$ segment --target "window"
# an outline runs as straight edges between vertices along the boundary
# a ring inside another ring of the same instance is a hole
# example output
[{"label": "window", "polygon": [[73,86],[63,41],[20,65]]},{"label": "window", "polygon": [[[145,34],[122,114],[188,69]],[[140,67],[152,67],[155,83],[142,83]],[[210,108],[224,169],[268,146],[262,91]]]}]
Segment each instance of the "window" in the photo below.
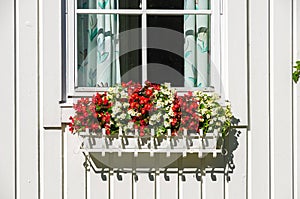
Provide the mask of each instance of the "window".
[{"label": "window", "polygon": [[220,84],[220,22],[219,1],[204,0],[82,0],[77,1],[69,4],[68,25],[70,68],[68,76],[72,77],[69,82],[69,89],[71,93],[85,91],[105,90],[106,87],[122,82],[134,81],[142,83],[147,80],[158,83],[168,82],[179,90],[191,90],[197,88],[215,87],[217,92]]}]

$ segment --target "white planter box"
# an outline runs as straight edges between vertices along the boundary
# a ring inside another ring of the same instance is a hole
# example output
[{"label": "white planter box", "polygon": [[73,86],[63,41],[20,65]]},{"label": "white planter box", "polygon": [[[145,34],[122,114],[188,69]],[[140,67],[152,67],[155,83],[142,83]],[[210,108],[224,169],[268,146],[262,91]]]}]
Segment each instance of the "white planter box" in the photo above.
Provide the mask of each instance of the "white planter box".
[{"label": "white planter box", "polygon": [[120,157],[124,153],[134,153],[134,156],[138,156],[139,153],[150,153],[150,157],[155,153],[166,153],[167,157],[172,153],[182,154],[184,157],[188,153],[198,153],[199,157],[203,157],[206,153],[213,153],[214,158],[217,153],[221,153],[220,149],[216,149],[219,136],[219,132],[207,133],[204,138],[201,134],[191,134],[183,133],[186,135],[172,136],[159,136],[161,137],[148,136],[140,137],[136,131],[136,135],[131,134],[127,135],[120,135],[106,136],[105,133],[101,134],[97,134],[92,132],[80,132],[79,135],[82,140],[82,149],[91,152],[101,152],[105,157],[105,153],[118,153]]}]

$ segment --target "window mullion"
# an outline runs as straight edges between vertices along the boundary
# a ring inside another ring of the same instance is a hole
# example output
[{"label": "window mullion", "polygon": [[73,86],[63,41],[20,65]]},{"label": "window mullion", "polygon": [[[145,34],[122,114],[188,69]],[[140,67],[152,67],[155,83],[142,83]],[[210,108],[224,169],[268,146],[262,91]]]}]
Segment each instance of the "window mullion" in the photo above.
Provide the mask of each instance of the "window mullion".
[{"label": "window mullion", "polygon": [[132,9],[77,9],[76,12],[76,14],[119,14],[134,15],[138,15],[143,13],[143,11],[142,10]]},{"label": "window mullion", "polygon": [[147,4],[146,0],[142,0],[142,34],[142,83],[144,83],[147,79],[147,21],[146,6]]}]

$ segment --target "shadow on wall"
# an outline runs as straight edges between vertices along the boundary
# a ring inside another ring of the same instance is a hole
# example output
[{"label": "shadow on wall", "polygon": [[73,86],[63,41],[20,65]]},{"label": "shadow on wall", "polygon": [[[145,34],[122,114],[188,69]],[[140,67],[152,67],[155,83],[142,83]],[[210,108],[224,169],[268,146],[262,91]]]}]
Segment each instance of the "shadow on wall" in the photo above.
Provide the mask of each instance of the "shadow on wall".
[{"label": "shadow on wall", "polygon": [[[107,181],[112,170],[115,173],[119,181],[123,180],[122,174],[133,173],[134,175],[134,180],[138,181],[139,172],[148,174],[149,181],[155,181],[155,174],[158,172],[164,176],[165,181],[170,181],[169,174],[179,174],[182,181],[185,181],[185,174],[194,174],[195,179],[198,181],[202,181],[202,176],[206,175],[206,176],[210,175],[212,181],[224,180],[217,178],[218,174],[224,174],[226,181],[230,182],[230,175],[234,173],[235,167],[234,156],[233,152],[238,148],[239,144],[238,140],[241,133],[236,127],[238,127],[239,119],[233,118],[232,121],[232,127],[229,129],[228,134],[224,139],[219,139],[218,144],[222,149],[223,152],[215,157],[210,153],[202,158],[198,158],[198,153],[189,153],[186,157],[176,154],[166,158],[166,154],[155,154],[151,158],[148,153],[142,154],[144,153],[139,154],[138,157],[134,157],[133,154],[123,154],[120,158],[116,153],[114,156],[106,155],[107,161],[115,161],[119,162],[119,165],[124,165],[117,168],[109,166],[99,161],[101,154],[99,153],[91,153],[86,156],[86,160],[83,165],[86,169],[87,172],[92,170],[101,177],[101,181]],[[167,166],[163,167],[154,166],[159,164],[162,160]],[[134,165],[139,165],[139,167],[134,167]],[[164,162],[169,162],[168,165]]]}]

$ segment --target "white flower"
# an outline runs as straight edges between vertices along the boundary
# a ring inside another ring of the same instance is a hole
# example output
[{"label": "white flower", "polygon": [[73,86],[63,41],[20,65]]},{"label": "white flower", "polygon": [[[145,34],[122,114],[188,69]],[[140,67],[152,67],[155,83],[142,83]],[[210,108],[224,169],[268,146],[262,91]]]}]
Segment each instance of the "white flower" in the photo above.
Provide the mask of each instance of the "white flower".
[{"label": "white flower", "polygon": [[136,112],[132,109],[130,109],[129,111],[128,109],[128,114],[132,116],[136,116]]},{"label": "white flower", "polygon": [[150,121],[156,121],[157,120],[157,116],[158,115],[154,114],[150,116]]},{"label": "white flower", "polygon": [[133,129],[134,123],[133,122],[129,122],[128,124],[128,128],[131,129]]},{"label": "white flower", "polygon": [[157,108],[160,108],[164,106],[164,104],[160,101],[158,101],[156,105]]},{"label": "white flower", "polygon": [[124,113],[123,112],[120,116],[120,119],[124,120],[126,118],[126,114]]},{"label": "white flower", "polygon": [[225,122],[226,119],[225,116],[220,117],[219,119],[221,122]]},{"label": "white flower", "polygon": [[159,118],[163,115],[159,112],[158,114],[157,114],[158,119]]},{"label": "white flower", "polygon": [[116,107],[122,107],[122,104],[118,101],[116,101],[115,104]]},{"label": "white flower", "polygon": [[123,89],[121,93],[120,92],[121,98],[127,98],[128,95]]},{"label": "white flower", "polygon": [[170,125],[170,123],[166,121],[164,121],[164,125],[165,127],[169,127]]},{"label": "white flower", "polygon": [[168,119],[170,117],[166,114],[163,115],[164,120]]},{"label": "white flower", "polygon": [[117,114],[117,113],[121,112],[121,109],[117,106],[113,106],[112,108],[112,112],[113,114]]},{"label": "white flower", "polygon": [[170,116],[174,116],[174,111],[171,109],[170,108],[169,114]]}]

